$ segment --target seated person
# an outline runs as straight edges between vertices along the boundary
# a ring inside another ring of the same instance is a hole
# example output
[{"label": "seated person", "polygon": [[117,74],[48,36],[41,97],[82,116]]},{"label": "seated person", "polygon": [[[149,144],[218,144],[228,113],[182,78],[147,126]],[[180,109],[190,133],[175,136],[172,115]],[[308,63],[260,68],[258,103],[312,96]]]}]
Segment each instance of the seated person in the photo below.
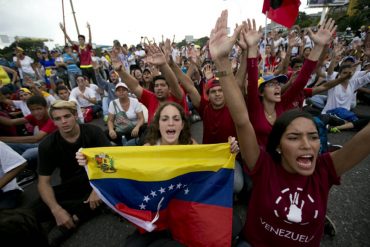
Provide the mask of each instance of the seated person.
[{"label": "seated person", "polygon": [[22,189],[18,185],[15,178],[26,166],[26,160],[21,156],[4,143],[0,141],[0,209],[10,209],[15,208],[19,206]]},{"label": "seated person", "polygon": [[[108,123],[107,122],[108,128],[107,132],[109,139],[118,145],[135,145],[135,139],[143,132],[143,128],[141,128],[144,124],[144,118],[142,106],[137,99],[132,98],[128,96],[128,87],[123,83],[121,82],[116,85],[116,96],[119,98],[110,102],[109,108]],[[122,143],[122,137],[125,136],[125,140],[129,140],[129,143]]]}]

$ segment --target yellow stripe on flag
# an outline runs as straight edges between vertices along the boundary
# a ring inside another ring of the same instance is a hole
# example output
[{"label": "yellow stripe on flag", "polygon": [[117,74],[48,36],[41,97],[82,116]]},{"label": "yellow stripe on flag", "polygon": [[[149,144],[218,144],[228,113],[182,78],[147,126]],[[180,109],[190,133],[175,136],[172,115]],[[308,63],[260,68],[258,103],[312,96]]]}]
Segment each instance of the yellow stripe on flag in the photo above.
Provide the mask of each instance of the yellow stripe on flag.
[{"label": "yellow stripe on flag", "polygon": [[222,168],[234,169],[235,155],[230,153],[230,144],[224,143],[222,144],[198,145],[177,145],[155,146],[118,147],[90,148],[83,149],[81,152],[87,156],[88,164],[88,175],[90,179],[111,178],[122,178],[131,179],[139,181],[158,181],[167,180],[190,172],[207,171],[217,171]]}]

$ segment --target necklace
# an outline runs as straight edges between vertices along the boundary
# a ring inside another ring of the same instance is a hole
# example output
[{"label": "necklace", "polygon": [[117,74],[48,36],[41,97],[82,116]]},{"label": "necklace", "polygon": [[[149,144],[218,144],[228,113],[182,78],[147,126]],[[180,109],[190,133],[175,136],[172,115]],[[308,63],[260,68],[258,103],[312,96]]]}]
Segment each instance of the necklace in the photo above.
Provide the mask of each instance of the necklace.
[{"label": "necklace", "polygon": [[266,116],[267,114],[267,116],[270,120],[273,116],[275,112],[275,111],[270,114],[265,110],[264,111]]}]

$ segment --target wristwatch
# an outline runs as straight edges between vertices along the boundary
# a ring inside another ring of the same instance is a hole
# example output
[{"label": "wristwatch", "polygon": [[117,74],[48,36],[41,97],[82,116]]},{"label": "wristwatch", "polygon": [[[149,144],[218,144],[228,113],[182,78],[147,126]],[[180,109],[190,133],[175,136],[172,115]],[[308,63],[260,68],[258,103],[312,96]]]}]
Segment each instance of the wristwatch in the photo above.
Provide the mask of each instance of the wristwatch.
[{"label": "wristwatch", "polygon": [[230,71],[217,71],[215,74],[215,76],[219,78],[227,76],[232,74],[232,72]]}]

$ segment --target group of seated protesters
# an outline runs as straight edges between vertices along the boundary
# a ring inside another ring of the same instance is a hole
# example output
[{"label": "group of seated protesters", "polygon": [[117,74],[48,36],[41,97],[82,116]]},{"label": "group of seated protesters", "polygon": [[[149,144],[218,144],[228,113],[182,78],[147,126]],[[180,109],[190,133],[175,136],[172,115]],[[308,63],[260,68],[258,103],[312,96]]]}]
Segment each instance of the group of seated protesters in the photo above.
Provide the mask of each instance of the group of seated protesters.
[{"label": "group of seated protesters", "polygon": [[[296,25],[281,38],[282,33],[274,29],[266,38],[249,20],[236,28],[233,36],[227,37],[226,33],[227,12],[224,11],[219,18],[206,45],[202,48],[191,43],[184,47],[178,47],[168,39],[158,44],[149,41],[130,48],[115,40],[111,51],[104,52],[100,59],[91,46],[91,30],[88,24],[89,39],[87,44],[83,35],[78,35],[78,43],[73,42],[67,34],[64,25],[59,25],[69,43],[61,54],[56,49],[49,53],[47,49],[38,50],[38,65],[18,46],[15,50],[15,69],[0,65],[0,143],[1,147],[0,168],[0,209],[9,210],[21,206],[22,189],[37,178],[40,197],[30,208],[34,217],[41,222],[52,221],[56,226],[49,229],[47,240],[41,238],[40,242],[58,246],[73,233],[73,229],[95,215],[102,202],[90,185],[84,167],[86,159],[78,150],[83,147],[196,144],[190,133],[190,123],[201,119],[203,126],[202,144],[231,142],[231,152],[240,152],[235,162],[234,193],[244,198],[251,193],[248,211],[256,215],[248,218],[243,231],[235,246],[284,245],[298,244],[292,239],[282,239],[270,232],[262,232],[263,225],[253,230],[251,225],[260,225],[258,215],[277,227],[285,228],[283,224],[261,210],[257,205],[267,205],[263,210],[271,210],[267,199],[258,197],[268,186],[260,174],[272,177],[269,184],[282,182],[272,174],[280,174],[284,179],[295,173],[292,183],[280,186],[302,186],[306,183],[296,178],[302,175],[312,180],[322,179],[326,186],[324,192],[313,195],[321,198],[319,219],[313,221],[316,228],[293,225],[303,221],[287,213],[287,220],[294,223],[289,228],[313,238],[309,246],[319,246],[324,229],[327,196],[331,185],[339,183],[338,177],[368,155],[370,150],[366,147],[356,149],[357,158],[342,164],[351,147],[370,138],[369,116],[359,116],[353,110],[359,102],[369,105],[370,93],[370,40],[368,36],[345,43],[334,37],[334,21],[329,20],[316,30],[302,30]],[[346,129],[360,131],[347,147],[327,155],[326,135],[328,131],[336,133]],[[167,239],[169,246],[181,246],[181,240],[173,240],[169,232],[147,235],[136,232],[127,241],[126,246],[149,246]],[[52,186],[50,177],[59,168],[61,184]],[[306,143],[305,153],[291,143],[293,138]],[[102,118],[105,124],[103,128],[88,124],[95,118]],[[318,165],[325,178],[317,176]],[[308,194],[317,189],[309,187],[304,193]],[[263,162],[270,163],[266,170],[261,166]],[[278,192],[274,190],[271,195],[278,196]],[[284,168],[276,168],[275,163]]]}]

